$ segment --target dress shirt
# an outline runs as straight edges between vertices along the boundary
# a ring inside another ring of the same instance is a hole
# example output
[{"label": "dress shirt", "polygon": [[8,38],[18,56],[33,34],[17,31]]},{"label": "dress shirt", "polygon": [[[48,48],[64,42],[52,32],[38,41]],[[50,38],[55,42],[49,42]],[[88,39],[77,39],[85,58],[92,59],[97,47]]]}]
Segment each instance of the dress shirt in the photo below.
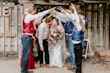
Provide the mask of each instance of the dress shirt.
[{"label": "dress shirt", "polygon": [[40,24],[38,28],[38,38],[40,47],[43,47],[43,40],[47,39],[48,37],[49,29],[46,23],[44,22]]},{"label": "dress shirt", "polygon": [[67,21],[71,21],[69,20],[71,19],[64,14],[59,12],[55,15],[55,18],[59,19],[61,22],[66,23]]}]

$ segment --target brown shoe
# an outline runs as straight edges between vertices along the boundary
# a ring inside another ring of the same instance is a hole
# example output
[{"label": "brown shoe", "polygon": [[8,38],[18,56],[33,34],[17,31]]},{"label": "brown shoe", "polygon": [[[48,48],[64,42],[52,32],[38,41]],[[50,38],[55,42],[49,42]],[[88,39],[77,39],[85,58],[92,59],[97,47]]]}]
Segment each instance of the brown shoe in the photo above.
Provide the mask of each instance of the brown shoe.
[{"label": "brown shoe", "polygon": [[46,67],[49,68],[50,68],[49,64],[46,64]]},{"label": "brown shoe", "polygon": [[44,64],[40,64],[40,67],[44,67]]}]

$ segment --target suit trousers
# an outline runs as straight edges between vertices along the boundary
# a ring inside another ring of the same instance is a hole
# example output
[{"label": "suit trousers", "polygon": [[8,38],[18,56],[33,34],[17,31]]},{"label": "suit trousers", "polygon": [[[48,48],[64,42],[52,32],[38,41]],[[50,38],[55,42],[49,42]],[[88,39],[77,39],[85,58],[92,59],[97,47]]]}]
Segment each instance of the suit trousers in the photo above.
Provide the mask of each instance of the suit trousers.
[{"label": "suit trousers", "polygon": [[[49,56],[48,45],[48,41],[47,40],[43,40],[43,44],[45,55],[45,63],[48,64],[49,64]],[[43,64],[43,58],[44,60],[43,55],[43,51],[40,50],[39,52],[40,64]]]},{"label": "suit trousers", "polygon": [[82,44],[80,43],[78,44],[74,44],[75,57],[76,67],[76,73],[82,73]]}]

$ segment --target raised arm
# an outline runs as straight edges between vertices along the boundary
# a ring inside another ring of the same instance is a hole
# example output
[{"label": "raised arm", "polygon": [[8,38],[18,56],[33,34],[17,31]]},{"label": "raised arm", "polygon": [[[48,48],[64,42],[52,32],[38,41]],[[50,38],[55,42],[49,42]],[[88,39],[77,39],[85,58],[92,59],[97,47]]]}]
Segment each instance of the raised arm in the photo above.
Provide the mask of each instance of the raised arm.
[{"label": "raised arm", "polygon": [[75,16],[74,13],[65,13],[65,14],[70,20],[71,21],[73,22],[75,20]]},{"label": "raised arm", "polygon": [[74,10],[75,22],[75,26],[76,26],[78,31],[82,30],[82,28],[80,24],[80,19],[75,7],[71,2],[72,9]]},{"label": "raised arm", "polygon": [[59,19],[60,21],[65,23],[66,22],[71,20],[64,14],[59,12],[57,12],[57,15],[56,13],[55,18]]},{"label": "raised arm", "polygon": [[80,19],[76,10],[75,6],[71,3],[72,8],[74,11],[75,20],[76,24],[79,24],[80,23]]},{"label": "raised arm", "polygon": [[69,21],[73,22],[75,18],[74,14],[69,10],[67,9],[63,9],[61,6],[59,9],[65,16],[67,20],[68,21]]},{"label": "raised arm", "polygon": [[43,11],[44,12],[40,12],[34,15],[28,14],[25,19],[26,24],[27,23],[40,17],[42,17],[49,13],[50,12],[56,8],[51,8],[51,9]]},{"label": "raised arm", "polygon": [[65,23],[65,22],[69,21],[68,17],[64,14],[55,10],[54,9],[51,13],[51,17],[52,16],[60,20],[60,21]]}]

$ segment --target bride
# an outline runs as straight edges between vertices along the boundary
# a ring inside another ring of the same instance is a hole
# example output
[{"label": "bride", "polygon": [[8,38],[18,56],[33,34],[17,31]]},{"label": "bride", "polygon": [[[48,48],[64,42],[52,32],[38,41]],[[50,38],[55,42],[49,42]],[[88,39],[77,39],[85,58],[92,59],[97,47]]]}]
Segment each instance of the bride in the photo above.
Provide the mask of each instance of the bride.
[{"label": "bride", "polygon": [[62,27],[61,28],[61,24],[60,26],[57,19],[54,19],[53,22],[52,26],[50,28],[49,41],[49,46],[50,60],[50,67],[54,67],[52,66],[59,67],[63,67],[65,62],[64,60],[63,51],[63,45],[62,40],[64,36],[64,31]]}]

